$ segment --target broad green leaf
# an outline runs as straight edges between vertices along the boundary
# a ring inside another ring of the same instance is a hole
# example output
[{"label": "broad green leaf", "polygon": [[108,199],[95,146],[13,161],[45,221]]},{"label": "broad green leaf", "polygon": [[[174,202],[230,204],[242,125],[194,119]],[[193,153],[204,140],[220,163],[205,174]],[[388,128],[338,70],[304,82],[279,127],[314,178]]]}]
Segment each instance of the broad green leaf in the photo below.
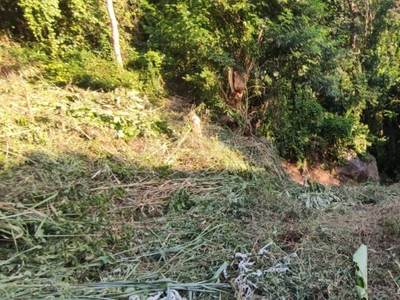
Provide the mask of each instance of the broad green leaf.
[{"label": "broad green leaf", "polygon": [[359,247],[359,249],[354,253],[353,258],[353,260],[355,264],[355,268],[356,272],[355,271],[356,279],[356,288],[358,296],[359,299],[363,299],[367,300],[368,298],[367,285],[367,246],[363,244]]}]

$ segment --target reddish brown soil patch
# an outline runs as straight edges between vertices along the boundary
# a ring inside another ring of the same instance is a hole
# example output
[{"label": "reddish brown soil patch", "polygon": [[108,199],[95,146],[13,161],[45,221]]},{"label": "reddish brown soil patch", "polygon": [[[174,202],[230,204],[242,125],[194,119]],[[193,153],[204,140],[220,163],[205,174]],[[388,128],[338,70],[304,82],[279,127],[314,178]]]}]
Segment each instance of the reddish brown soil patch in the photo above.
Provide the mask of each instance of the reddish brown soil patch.
[{"label": "reddish brown soil patch", "polygon": [[288,162],[283,162],[282,165],[286,172],[292,179],[294,181],[302,185],[307,181],[316,182],[326,185],[336,186],[340,185],[340,181],[334,176],[329,172],[331,171],[324,170],[318,166],[311,168],[309,168],[307,172],[305,172],[297,168],[295,165]]}]

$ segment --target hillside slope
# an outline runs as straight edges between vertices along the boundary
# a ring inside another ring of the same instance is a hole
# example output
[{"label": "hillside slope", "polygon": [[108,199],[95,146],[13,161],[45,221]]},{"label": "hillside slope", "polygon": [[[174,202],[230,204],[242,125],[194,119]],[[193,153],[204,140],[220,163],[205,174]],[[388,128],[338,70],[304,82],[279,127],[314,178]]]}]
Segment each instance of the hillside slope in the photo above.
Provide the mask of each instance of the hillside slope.
[{"label": "hillside slope", "polygon": [[[206,107],[193,107],[180,98],[161,99],[157,105],[149,102],[144,95],[134,90],[121,89],[108,93],[83,90],[73,86],[59,88],[40,80],[32,84],[15,71],[0,77],[0,196],[0,261],[0,299],[78,298],[99,299],[145,299],[157,295],[174,299],[184,296],[193,299],[334,299],[356,299],[352,254],[364,242],[369,250],[369,288],[371,299],[400,299],[400,197],[400,184],[385,187],[371,184],[354,187],[347,186],[331,187],[316,183],[302,186],[292,181],[284,171],[272,144],[263,139],[241,136],[212,123]],[[200,125],[194,121],[198,116]]]}]

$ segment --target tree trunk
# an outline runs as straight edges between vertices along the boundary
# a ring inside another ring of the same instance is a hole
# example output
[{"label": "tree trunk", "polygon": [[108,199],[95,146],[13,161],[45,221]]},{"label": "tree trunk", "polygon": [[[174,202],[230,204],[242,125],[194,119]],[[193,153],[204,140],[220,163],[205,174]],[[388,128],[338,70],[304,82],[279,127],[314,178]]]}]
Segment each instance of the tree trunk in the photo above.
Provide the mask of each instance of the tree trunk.
[{"label": "tree trunk", "polygon": [[115,16],[115,14],[113,6],[113,0],[107,0],[107,5],[108,13],[110,18],[112,31],[112,42],[116,59],[117,62],[122,68],[123,64],[120,48],[119,40],[119,36],[117,20]]},{"label": "tree trunk", "polygon": [[356,32],[356,22],[357,14],[356,10],[357,10],[356,6],[353,0],[348,0],[348,3],[351,16],[350,33],[350,38],[349,45],[351,49],[355,50],[356,48],[356,41],[357,37]]},{"label": "tree trunk", "polygon": [[233,77],[234,79],[234,71],[232,67],[229,67],[228,70],[228,80],[230,88],[231,94],[234,94],[235,93],[234,84]]}]

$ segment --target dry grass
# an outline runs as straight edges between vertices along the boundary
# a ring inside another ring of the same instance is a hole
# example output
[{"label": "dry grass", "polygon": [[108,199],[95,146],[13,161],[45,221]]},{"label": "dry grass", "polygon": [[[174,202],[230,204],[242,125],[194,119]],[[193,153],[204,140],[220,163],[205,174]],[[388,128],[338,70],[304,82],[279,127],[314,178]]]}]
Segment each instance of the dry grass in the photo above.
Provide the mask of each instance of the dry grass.
[{"label": "dry grass", "polygon": [[[362,242],[369,248],[369,288],[371,299],[396,299],[400,298],[399,229],[400,209],[398,184],[388,187],[373,185],[328,188],[321,185],[301,186],[291,181],[284,171],[272,144],[262,139],[240,136],[210,123],[207,110],[164,99],[156,106],[134,91],[120,90],[114,93],[104,93],[78,89],[74,87],[59,88],[40,81],[30,85],[23,76],[14,73],[0,78],[0,167],[0,236],[0,296],[5,299],[63,298],[124,299],[137,295],[144,299],[169,289],[194,299],[338,299],[355,299],[352,255]],[[202,121],[202,132],[194,129],[191,117],[195,112]],[[303,200],[312,194],[316,205],[308,208]]]}]

